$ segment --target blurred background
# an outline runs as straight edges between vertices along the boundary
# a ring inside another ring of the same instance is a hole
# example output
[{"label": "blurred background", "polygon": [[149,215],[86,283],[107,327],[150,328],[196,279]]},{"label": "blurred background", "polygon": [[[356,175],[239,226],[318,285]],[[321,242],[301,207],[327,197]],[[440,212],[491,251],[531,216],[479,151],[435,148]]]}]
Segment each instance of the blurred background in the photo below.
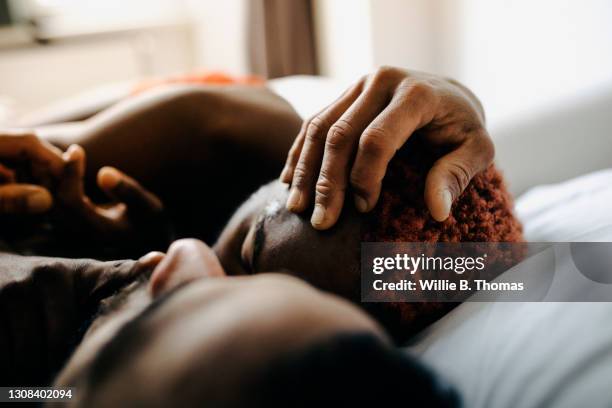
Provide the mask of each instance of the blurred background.
[{"label": "blurred background", "polygon": [[90,87],[147,77],[173,74],[198,69],[219,70],[234,74],[256,73],[268,78],[296,74],[315,74],[331,77],[347,83],[381,65],[386,64],[428,71],[451,76],[467,84],[483,100],[490,122],[494,124],[612,84],[612,2],[605,0],[574,1],[570,0],[284,0],[0,0],[0,94],[5,118],[9,109],[32,109]]},{"label": "blurred background", "polygon": [[612,167],[612,0],[223,0],[0,0],[0,126],[41,123],[67,105],[74,107],[95,100],[99,107],[122,98],[143,80],[194,72],[221,72],[233,75],[255,74],[269,80],[269,87],[288,99],[302,116],[309,116],[332,101],[350,82],[384,64],[431,72],[456,78],[472,89],[485,105],[490,132],[497,144],[497,158],[516,194],[538,184],[560,181],[598,169]]}]

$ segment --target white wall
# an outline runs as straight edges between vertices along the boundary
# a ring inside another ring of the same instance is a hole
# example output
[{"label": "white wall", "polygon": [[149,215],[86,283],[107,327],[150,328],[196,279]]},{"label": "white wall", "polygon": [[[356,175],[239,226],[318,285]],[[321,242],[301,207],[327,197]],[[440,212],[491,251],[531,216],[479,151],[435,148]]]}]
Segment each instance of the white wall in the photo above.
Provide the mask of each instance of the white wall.
[{"label": "white wall", "polygon": [[355,1],[335,0],[318,0],[319,11],[316,15],[323,37],[324,73],[340,78],[370,70],[375,66],[386,64],[429,71],[454,77],[471,87],[483,101],[491,125],[503,124],[571,99],[576,95],[589,94],[612,81],[612,2],[607,0],[366,0]]},{"label": "white wall", "polygon": [[371,17],[374,61],[375,65],[409,66],[417,70],[431,71],[433,67],[437,50],[433,40],[436,30],[434,22],[434,3],[430,0],[376,0],[371,3]]},{"label": "white wall", "polygon": [[247,0],[184,0],[188,14],[194,24],[196,65],[201,68],[225,71],[234,74],[245,74],[249,72],[247,35],[245,30],[247,14]]},{"label": "white wall", "polygon": [[576,1],[572,0],[516,0],[509,2],[485,0],[462,0],[460,39],[461,58],[456,69],[456,75],[473,88],[487,106],[491,120],[510,121],[515,117],[527,114],[534,110],[546,109],[547,105],[591,90],[612,81],[612,2],[605,0]]},{"label": "white wall", "polygon": [[370,0],[313,0],[313,11],[319,67],[322,75],[338,78],[344,80],[353,80],[370,71],[374,67],[373,57]]},{"label": "white wall", "polygon": [[21,47],[0,49],[0,97],[5,104],[12,105],[17,112],[0,113],[0,123],[15,114],[39,108],[51,102],[100,86],[152,76],[172,75],[193,68],[191,26],[181,24],[174,26],[152,28],[129,32],[110,33],[73,40],[54,42],[47,45],[33,44]]}]

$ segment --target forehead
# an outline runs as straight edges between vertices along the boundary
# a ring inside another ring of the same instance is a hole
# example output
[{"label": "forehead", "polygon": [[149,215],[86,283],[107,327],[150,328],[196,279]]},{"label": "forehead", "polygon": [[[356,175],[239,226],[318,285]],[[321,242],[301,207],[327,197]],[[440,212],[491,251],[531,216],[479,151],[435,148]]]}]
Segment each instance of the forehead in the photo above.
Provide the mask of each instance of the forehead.
[{"label": "forehead", "polygon": [[275,218],[279,216],[292,214],[286,208],[286,204],[289,186],[277,180],[273,180],[260,188],[247,199],[236,212],[228,224],[226,229],[232,231],[236,228],[240,230],[247,228],[260,217],[271,218]]},{"label": "forehead", "polygon": [[289,187],[288,185],[277,180],[273,180],[263,186],[258,190],[245,202],[245,206],[256,208],[262,210],[264,210],[267,215],[275,215],[279,212],[284,210],[288,194]]}]

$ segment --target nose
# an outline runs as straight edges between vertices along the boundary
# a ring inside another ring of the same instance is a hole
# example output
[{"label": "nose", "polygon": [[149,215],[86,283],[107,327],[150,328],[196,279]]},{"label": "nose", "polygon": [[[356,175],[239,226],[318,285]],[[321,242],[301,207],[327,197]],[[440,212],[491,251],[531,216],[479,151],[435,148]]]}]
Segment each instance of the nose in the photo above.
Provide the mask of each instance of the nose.
[{"label": "nose", "polygon": [[216,277],[222,277],[226,275],[217,257],[210,247],[201,241],[194,239],[183,239],[174,242],[168,250],[167,254],[156,267],[151,276],[150,283],[150,290],[153,296],[156,297],[178,286],[191,281],[203,278]]}]

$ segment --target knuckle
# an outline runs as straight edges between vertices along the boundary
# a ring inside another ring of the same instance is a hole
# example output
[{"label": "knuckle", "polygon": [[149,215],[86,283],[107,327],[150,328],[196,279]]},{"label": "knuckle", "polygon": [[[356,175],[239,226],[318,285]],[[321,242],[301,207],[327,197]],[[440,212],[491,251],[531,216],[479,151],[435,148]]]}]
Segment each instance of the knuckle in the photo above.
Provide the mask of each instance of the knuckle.
[{"label": "knuckle", "polygon": [[326,125],[326,121],[319,116],[314,116],[309,122],[306,132],[306,139],[312,142],[318,143],[324,140],[325,134],[324,130]]},{"label": "knuckle", "polygon": [[428,100],[432,97],[434,92],[433,87],[429,84],[422,81],[416,82],[412,80],[406,80],[402,85],[403,90],[405,98],[413,101],[416,100]]},{"label": "knuckle", "polygon": [[384,66],[381,66],[375,71],[374,78],[385,81],[393,78],[397,76],[399,71],[397,68],[390,66],[386,65],[382,65]]},{"label": "knuckle", "polygon": [[326,140],[326,148],[332,150],[343,150],[351,144],[351,135],[355,132],[351,124],[345,120],[338,120],[330,129],[328,136]]},{"label": "knuckle", "polygon": [[450,162],[447,167],[447,171],[451,178],[451,182],[450,184],[454,197],[458,197],[468,185],[472,177],[467,165],[463,163],[457,162]]},{"label": "knuckle", "polygon": [[365,152],[369,155],[373,155],[375,156],[380,155],[388,149],[389,139],[385,131],[379,128],[369,127],[364,131],[360,140],[360,149]]},{"label": "knuckle", "polygon": [[332,196],[333,192],[337,190],[337,184],[332,181],[327,175],[321,174],[317,181],[315,189],[316,195],[316,199],[318,203],[324,203],[329,202]]},{"label": "knuckle", "polygon": [[298,188],[302,188],[305,184],[307,179],[308,172],[306,166],[301,160],[296,166],[294,170],[293,176],[293,180],[292,184]]}]

